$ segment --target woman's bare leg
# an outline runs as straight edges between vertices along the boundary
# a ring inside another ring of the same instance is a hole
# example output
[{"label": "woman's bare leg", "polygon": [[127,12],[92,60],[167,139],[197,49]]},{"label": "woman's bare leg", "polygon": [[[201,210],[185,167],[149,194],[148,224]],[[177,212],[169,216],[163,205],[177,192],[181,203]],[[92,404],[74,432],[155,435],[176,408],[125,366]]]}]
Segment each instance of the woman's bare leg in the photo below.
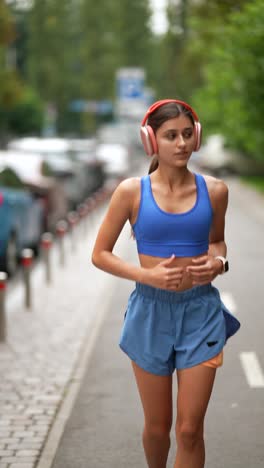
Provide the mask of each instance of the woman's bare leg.
[{"label": "woman's bare leg", "polygon": [[216,369],[201,365],[177,371],[178,385],[177,408],[176,434],[177,444],[177,453],[174,468],[203,468],[205,462],[204,431],[204,419],[206,411],[211,394],[215,377]]},{"label": "woman's bare leg", "polygon": [[143,434],[143,444],[147,461],[149,468],[166,468],[166,464],[170,445],[170,433],[172,422],[172,376],[158,376],[145,371],[133,362],[132,363],[134,372],[145,416],[145,424]]}]

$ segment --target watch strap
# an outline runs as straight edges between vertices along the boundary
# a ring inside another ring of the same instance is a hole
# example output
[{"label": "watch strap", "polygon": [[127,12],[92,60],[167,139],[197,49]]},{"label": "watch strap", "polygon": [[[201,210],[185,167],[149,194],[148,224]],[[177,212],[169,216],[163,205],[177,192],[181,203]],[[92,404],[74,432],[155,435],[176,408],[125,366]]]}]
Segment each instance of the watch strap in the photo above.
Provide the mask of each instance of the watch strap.
[{"label": "watch strap", "polygon": [[214,257],[222,262],[222,270],[221,274],[222,274],[228,271],[228,262],[226,258],[222,256],[215,256],[217,257]]}]

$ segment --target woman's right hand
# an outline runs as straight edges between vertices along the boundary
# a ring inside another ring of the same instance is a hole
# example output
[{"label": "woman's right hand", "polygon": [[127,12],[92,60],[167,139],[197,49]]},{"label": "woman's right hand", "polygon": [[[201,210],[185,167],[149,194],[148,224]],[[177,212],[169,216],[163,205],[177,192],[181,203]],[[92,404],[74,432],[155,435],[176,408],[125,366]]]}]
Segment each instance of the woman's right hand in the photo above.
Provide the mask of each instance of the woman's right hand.
[{"label": "woman's right hand", "polygon": [[184,270],[182,267],[170,267],[175,257],[173,254],[170,258],[164,260],[158,264],[154,267],[150,268],[144,268],[144,273],[141,282],[157,288],[169,290],[177,290],[183,278]]}]

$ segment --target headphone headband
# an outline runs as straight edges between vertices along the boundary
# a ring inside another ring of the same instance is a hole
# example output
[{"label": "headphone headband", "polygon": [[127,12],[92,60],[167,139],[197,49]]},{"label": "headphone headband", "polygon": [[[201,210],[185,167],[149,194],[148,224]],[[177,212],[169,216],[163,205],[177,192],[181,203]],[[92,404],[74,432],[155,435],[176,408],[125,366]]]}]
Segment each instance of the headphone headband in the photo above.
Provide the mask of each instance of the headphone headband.
[{"label": "headphone headband", "polygon": [[195,142],[194,151],[198,151],[200,147],[201,143],[202,131],[202,127],[199,121],[198,115],[196,113],[192,108],[192,107],[183,101],[174,99],[163,99],[165,100],[160,100],[152,104],[147,111],[142,121],[140,130],[140,134],[141,138],[145,151],[148,156],[151,156],[158,153],[158,146],[154,130],[152,129],[151,125],[146,123],[150,115],[156,110],[163,105],[169,103],[174,103],[178,104],[182,106],[190,112],[194,120],[194,128]]},{"label": "headphone headband", "polygon": [[169,103],[175,103],[181,105],[185,108],[190,111],[195,121],[199,122],[199,120],[198,116],[192,107],[183,101],[179,100],[169,99],[163,99],[165,100],[160,100],[151,105],[147,111],[142,121],[141,125],[144,126],[146,123],[150,115],[156,110],[163,105]]}]

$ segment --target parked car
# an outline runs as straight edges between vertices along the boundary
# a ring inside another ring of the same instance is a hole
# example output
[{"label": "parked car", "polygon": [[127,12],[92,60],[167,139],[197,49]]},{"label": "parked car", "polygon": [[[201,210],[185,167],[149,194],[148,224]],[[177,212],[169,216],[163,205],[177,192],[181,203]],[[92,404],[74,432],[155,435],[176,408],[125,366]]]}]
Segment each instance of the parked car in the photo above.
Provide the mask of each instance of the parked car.
[{"label": "parked car", "polygon": [[129,154],[127,149],[124,145],[116,143],[101,143],[103,144],[98,144],[97,149],[97,156],[104,164],[106,175],[109,177],[115,177],[119,178],[125,177],[129,173],[130,165]]},{"label": "parked car", "polygon": [[19,259],[23,248],[31,248],[38,252],[41,235],[43,231],[43,222],[44,212],[43,205],[25,186],[15,171],[2,163],[0,163],[0,269],[6,271],[10,277],[15,274],[18,267]]},{"label": "parked car", "polygon": [[[131,123],[123,121],[118,122],[110,123],[100,126],[97,132],[98,143],[121,144],[125,146],[130,155],[133,150],[133,146],[135,143],[135,126]],[[139,140],[139,131],[137,126],[137,136]]]},{"label": "parked car", "polygon": [[71,150],[74,156],[77,160],[81,162],[85,165],[86,179],[86,189],[85,193],[87,197],[100,188],[104,183],[106,176],[104,169],[104,162],[98,158],[96,151],[97,144],[96,140],[92,138],[88,139],[76,139],[78,138],[69,140]]},{"label": "parked car", "polygon": [[35,153],[31,153],[8,151],[0,151],[0,161],[12,168],[19,176],[25,185],[34,195],[42,201],[44,209],[44,230],[47,231],[55,232],[57,222],[66,217],[69,209],[66,193],[62,183],[55,178],[51,167],[44,157]]},{"label": "parked car", "polygon": [[264,163],[260,161],[256,161],[251,158],[249,158],[237,151],[232,150],[226,147],[225,141],[222,135],[215,134],[208,137],[205,143],[197,154],[196,162],[202,169],[210,171],[217,176],[221,176],[229,174],[244,175],[264,175]]},{"label": "parked car", "polygon": [[72,153],[69,142],[65,139],[61,138],[48,138],[26,137],[20,139],[11,141],[8,146],[8,150],[18,150],[28,154],[32,152],[41,154],[50,165],[56,178],[62,182],[68,199],[69,204],[71,209],[75,209],[78,204],[82,202],[85,197],[87,184],[86,177],[86,173],[84,169],[84,164],[76,159]]}]

